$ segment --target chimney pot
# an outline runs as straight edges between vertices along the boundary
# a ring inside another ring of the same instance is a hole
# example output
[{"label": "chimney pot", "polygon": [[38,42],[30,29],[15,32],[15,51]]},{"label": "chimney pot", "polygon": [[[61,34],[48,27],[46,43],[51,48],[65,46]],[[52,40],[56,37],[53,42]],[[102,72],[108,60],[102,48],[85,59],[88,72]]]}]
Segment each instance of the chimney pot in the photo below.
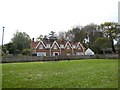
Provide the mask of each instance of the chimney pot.
[{"label": "chimney pot", "polygon": [[32,38],[33,43],[34,42],[34,38]]}]

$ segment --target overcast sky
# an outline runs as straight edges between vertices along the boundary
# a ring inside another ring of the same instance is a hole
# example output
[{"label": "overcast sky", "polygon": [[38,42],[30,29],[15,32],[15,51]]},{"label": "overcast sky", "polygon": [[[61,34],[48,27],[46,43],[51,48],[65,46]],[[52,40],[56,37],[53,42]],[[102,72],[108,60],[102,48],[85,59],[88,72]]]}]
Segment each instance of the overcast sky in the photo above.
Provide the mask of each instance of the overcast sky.
[{"label": "overcast sky", "polygon": [[99,24],[108,21],[114,22],[118,22],[118,1],[120,0],[0,0],[0,43],[1,45],[2,33],[2,29],[3,25],[5,28],[4,43],[6,43],[10,42],[10,41],[16,31],[17,30],[21,32],[26,32],[32,38],[37,38],[40,34],[45,35],[47,35],[50,31],[54,30],[57,34],[60,31],[66,31],[70,29],[74,26],[78,25],[82,25],[83,26],[92,23]]}]

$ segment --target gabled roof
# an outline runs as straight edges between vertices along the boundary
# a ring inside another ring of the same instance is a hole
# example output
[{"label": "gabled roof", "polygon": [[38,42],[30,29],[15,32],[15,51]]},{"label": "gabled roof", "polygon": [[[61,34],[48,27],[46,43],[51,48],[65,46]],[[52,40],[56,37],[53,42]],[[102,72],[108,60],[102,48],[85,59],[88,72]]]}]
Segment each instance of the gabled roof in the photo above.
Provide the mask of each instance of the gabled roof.
[{"label": "gabled roof", "polygon": [[36,47],[39,42],[38,41],[36,42],[32,42],[31,47],[34,48]]},{"label": "gabled roof", "polygon": [[64,48],[68,47],[66,46],[68,45],[73,49],[70,43],[71,42],[66,41],[68,42],[66,43]]},{"label": "gabled roof", "polygon": [[80,47],[84,50],[85,49],[79,41],[77,44],[77,48],[76,46],[77,49],[80,44]]},{"label": "gabled roof", "polygon": [[42,42],[41,39],[35,48],[36,50],[40,44],[41,42],[44,47],[45,48],[46,48],[45,43],[44,45],[43,40]]},{"label": "gabled roof", "polygon": [[[41,43],[45,49],[48,49],[47,46],[45,45],[50,44],[50,48],[49,49],[51,49],[55,46],[53,45],[58,45],[56,46],[60,49],[65,49],[67,46],[68,44],[71,49],[77,49],[80,45],[81,49],[85,50],[85,49],[80,42],[75,43],[68,41],[61,42],[53,41],[55,42],[51,41],[43,41],[39,40],[41,41],[35,41],[37,42],[32,41],[31,47],[37,49]],[[60,45],[63,44],[64,46],[64,48],[61,48]],[[75,48],[72,47],[72,45],[75,45]]]},{"label": "gabled roof", "polygon": [[59,49],[61,49],[56,41],[55,40],[50,48],[51,50],[55,44],[57,45]]},{"label": "gabled roof", "polygon": [[94,55],[94,52],[89,48],[85,51],[85,55]]}]

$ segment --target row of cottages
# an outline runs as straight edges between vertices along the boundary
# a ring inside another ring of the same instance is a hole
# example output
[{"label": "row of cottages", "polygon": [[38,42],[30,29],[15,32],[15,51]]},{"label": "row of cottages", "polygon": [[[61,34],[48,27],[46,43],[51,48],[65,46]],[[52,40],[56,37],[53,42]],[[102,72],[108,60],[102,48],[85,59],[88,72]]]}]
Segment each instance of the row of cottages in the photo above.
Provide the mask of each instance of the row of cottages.
[{"label": "row of cottages", "polygon": [[50,42],[52,41],[35,41],[33,40],[31,44],[32,52],[37,54],[37,56],[51,56],[66,55],[64,56],[69,55],[84,55],[85,48],[84,48],[80,42],[74,43],[67,41],[58,42],[56,41]]}]

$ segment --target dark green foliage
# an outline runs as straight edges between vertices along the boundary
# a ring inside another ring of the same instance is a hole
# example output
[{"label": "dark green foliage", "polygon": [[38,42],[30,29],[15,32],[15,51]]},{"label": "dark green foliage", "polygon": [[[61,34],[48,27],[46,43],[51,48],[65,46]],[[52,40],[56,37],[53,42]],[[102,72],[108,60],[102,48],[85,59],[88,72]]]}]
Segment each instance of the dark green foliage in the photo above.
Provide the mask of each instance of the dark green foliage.
[{"label": "dark green foliage", "polygon": [[16,52],[16,48],[17,50],[16,46],[17,45],[12,43],[12,42],[9,43],[4,45],[9,52],[9,54],[15,54]]},{"label": "dark green foliage", "polygon": [[37,54],[36,53],[32,53],[32,56],[37,56]]},{"label": "dark green foliage", "polygon": [[116,51],[114,45],[114,41],[113,41],[116,37],[117,39],[117,36],[120,32],[120,28],[117,26],[119,26],[118,23],[110,22],[106,22],[102,24],[101,23],[101,27],[103,31],[105,36],[109,38],[110,44],[113,52],[115,53]]},{"label": "dark green foliage", "polygon": [[43,40],[43,35],[40,35],[37,39],[37,41],[42,40]]},{"label": "dark green foliage", "polygon": [[2,49],[3,53],[6,53],[7,51],[7,50],[6,46],[3,46]]},{"label": "dark green foliage", "polygon": [[83,29],[87,34],[87,38],[89,38],[89,42],[92,43],[94,42],[97,36],[96,35],[97,32],[98,36],[100,31],[97,29],[98,26],[94,24],[88,24],[90,25],[86,25]]},{"label": "dark green foliage", "polygon": [[16,52],[21,54],[23,50],[23,49],[28,48],[30,48],[31,39],[30,39],[29,35],[28,35],[24,32],[19,32],[17,31],[14,35],[14,37],[12,39],[12,44],[17,47],[16,48],[15,54]]},{"label": "dark green foliage", "polygon": [[[106,48],[107,49],[111,50],[110,52],[113,51],[115,53],[116,51],[114,45],[114,41],[112,40],[116,39],[118,42],[117,41],[117,46],[119,46],[120,38],[119,39],[120,35],[120,25],[117,24],[119,23],[110,22],[106,22],[100,25],[90,24],[83,27],[78,27],[78,26],[73,28],[67,32],[67,39],[70,41],[74,42],[78,42],[80,41],[83,45],[86,48],[90,48],[97,53],[101,53],[102,50]],[[102,41],[99,40],[102,39]],[[107,45],[104,45],[105,43]],[[108,44],[109,42],[109,46]],[[112,50],[110,49],[112,48]],[[104,41],[104,44],[103,43]]]},{"label": "dark green foliage", "polygon": [[57,37],[54,31],[51,31],[49,34],[49,39],[50,41],[54,41],[57,40]]},{"label": "dark green foliage", "polygon": [[98,28],[99,26],[94,24],[91,24],[87,25],[83,27],[78,27],[78,26],[73,28],[67,32],[67,36],[69,41],[76,42],[81,42],[85,48],[90,48],[94,51],[96,51],[96,48],[94,46],[94,44],[93,44],[98,37],[103,37],[104,35],[104,33]]},{"label": "dark green foliage", "polygon": [[[31,39],[30,39],[29,35],[28,35],[24,32],[19,32],[17,31],[14,35],[11,41],[12,42],[10,42],[6,44],[5,43],[2,50],[6,55],[8,51],[10,55],[11,54],[15,54],[13,55],[22,54],[23,50],[27,48],[30,48],[31,43]],[[7,52],[6,53],[6,51],[7,51]]]},{"label": "dark green foliage", "polygon": [[23,49],[22,54],[25,55],[31,55],[31,50],[29,49]]},{"label": "dark green foliage", "polygon": [[82,42],[87,36],[87,32],[84,31],[83,28],[77,27],[75,27],[70,30],[68,30],[67,34],[66,32],[68,41],[76,42],[80,42],[78,41]]},{"label": "dark green foliage", "polygon": [[107,48],[110,48],[110,42],[108,38],[104,37],[99,37],[97,38],[96,39],[94,43],[93,42],[93,47],[95,52],[98,53],[101,51],[105,52],[103,50]]}]

